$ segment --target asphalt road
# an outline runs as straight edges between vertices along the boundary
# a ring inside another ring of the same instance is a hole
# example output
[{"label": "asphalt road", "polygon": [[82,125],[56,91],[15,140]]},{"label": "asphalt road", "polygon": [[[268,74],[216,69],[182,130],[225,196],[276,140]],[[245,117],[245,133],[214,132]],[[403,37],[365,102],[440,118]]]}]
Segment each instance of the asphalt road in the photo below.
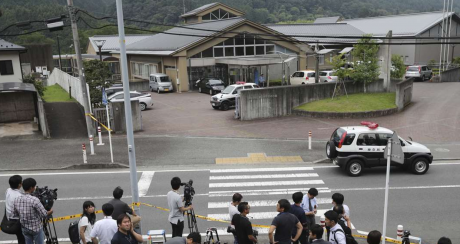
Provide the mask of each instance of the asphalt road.
[{"label": "asphalt road", "polygon": [[[311,151],[307,149],[308,145],[306,140],[259,139],[239,138],[186,137],[152,136],[140,136],[135,139],[137,165],[142,166],[193,165],[208,165],[215,164],[215,158],[238,157],[246,157],[248,153],[265,153],[269,156],[301,156],[304,162],[311,162],[325,158],[325,141],[313,141]],[[85,141],[77,139],[71,140],[0,140],[0,170],[48,169],[58,169],[70,165],[83,164],[81,145]],[[460,159],[459,144],[425,144],[432,150],[435,160],[444,159]],[[127,143],[125,137],[117,137],[113,140],[114,162],[128,165]],[[88,163],[110,163],[109,141],[105,140],[105,146],[95,146],[95,155],[91,157],[88,143],[87,145]]]},{"label": "asphalt road", "polygon": [[[368,170],[361,177],[355,178],[348,177],[338,168],[328,165],[307,164],[303,165],[277,165],[258,165],[232,166],[210,165],[186,167],[178,167],[174,165],[161,167],[140,167],[137,176],[140,181],[141,202],[167,208],[166,195],[170,188],[169,181],[173,176],[179,176],[183,181],[193,179],[196,193],[193,203],[196,214],[200,215],[225,219],[228,212],[226,206],[234,192],[241,192],[245,201],[249,201],[253,206],[251,210],[253,224],[269,225],[275,213],[276,201],[283,198],[290,199],[292,192],[300,190],[305,192],[311,187],[317,187],[320,191],[318,198],[320,204],[318,212],[322,213],[331,207],[330,198],[335,191],[345,194],[345,203],[351,208],[351,218],[356,231],[382,230],[382,224],[385,177],[385,168]],[[455,244],[460,242],[458,206],[457,202],[460,189],[457,176],[460,171],[460,162],[449,161],[433,164],[427,174],[420,176],[413,175],[395,168],[391,170],[388,224],[388,235],[396,238],[396,226],[401,224],[415,236],[421,237],[425,243],[435,243],[440,236],[449,236]],[[58,199],[54,207],[55,217],[80,213],[84,200],[93,200],[98,209],[111,198],[112,189],[120,185],[125,191],[124,201],[131,202],[130,180],[128,171],[124,169],[105,171],[54,171],[24,173],[18,172],[25,177],[34,177],[40,186],[47,186],[58,189]],[[144,234],[148,229],[165,229],[169,234],[171,228],[167,220],[167,212],[142,206],[140,210],[143,218],[142,225]],[[208,227],[217,227],[222,231],[228,224],[197,219],[201,233]],[[56,222],[58,238],[67,238],[67,228],[70,221]],[[16,172],[0,175],[4,190],[8,187],[6,183],[9,176]],[[13,240],[13,236],[1,233],[0,241]],[[260,238],[267,238],[262,228]],[[1,201],[0,208],[4,208],[4,201]]]}]

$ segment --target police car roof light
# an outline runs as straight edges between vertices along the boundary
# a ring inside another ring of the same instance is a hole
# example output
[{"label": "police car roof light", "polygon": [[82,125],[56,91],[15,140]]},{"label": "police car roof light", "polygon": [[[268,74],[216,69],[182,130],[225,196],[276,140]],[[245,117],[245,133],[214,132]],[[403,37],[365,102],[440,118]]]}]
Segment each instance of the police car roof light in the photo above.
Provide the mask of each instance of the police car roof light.
[{"label": "police car roof light", "polygon": [[366,126],[371,129],[375,129],[378,128],[379,125],[377,123],[366,121],[362,121],[361,124],[362,125]]}]

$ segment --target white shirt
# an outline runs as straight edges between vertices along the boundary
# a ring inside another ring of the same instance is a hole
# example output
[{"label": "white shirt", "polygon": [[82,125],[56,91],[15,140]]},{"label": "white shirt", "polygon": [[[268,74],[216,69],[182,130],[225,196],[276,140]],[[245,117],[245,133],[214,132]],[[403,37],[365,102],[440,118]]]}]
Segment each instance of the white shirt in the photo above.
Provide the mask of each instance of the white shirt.
[{"label": "white shirt", "polygon": [[181,207],[183,207],[182,197],[180,196],[178,192],[174,191],[169,191],[167,195],[168,205],[170,212],[168,217],[168,221],[173,224],[178,224],[178,222],[183,222],[184,220],[184,216],[182,212],[180,210]]},{"label": "white shirt", "polygon": [[[302,200],[301,206],[304,210],[306,212],[312,212],[309,210],[309,199],[308,194],[304,195],[304,196]],[[318,209],[317,200],[315,196],[314,198],[310,200],[311,201],[311,205],[313,210],[312,211],[315,211],[315,205]]]},{"label": "white shirt", "polygon": [[105,216],[104,219],[97,221],[91,231],[90,236],[92,238],[98,238],[100,244],[111,244],[111,241],[114,235],[118,230],[117,223],[111,216]]},{"label": "white shirt", "polygon": [[18,189],[14,189],[8,188],[6,192],[5,203],[6,201],[6,213],[8,220],[12,218],[14,215],[13,211],[14,203],[15,199],[18,197],[23,195],[23,193]]},{"label": "white shirt", "polygon": [[[92,241],[90,235],[93,226],[90,224],[88,218],[85,216],[81,218],[78,224],[78,229],[80,232],[81,227],[86,226],[85,232],[84,233],[84,237],[87,243]],[[80,243],[84,244],[83,243],[83,242],[84,241],[80,240]],[[80,239],[83,239],[81,236],[80,235]]]},{"label": "white shirt", "polygon": [[[331,231],[331,232],[329,236],[329,242],[331,242],[333,244],[346,244],[346,238],[344,233],[342,227],[338,224],[337,224],[329,230]],[[343,231],[337,231],[338,229],[342,230]]]},{"label": "white shirt", "polygon": [[[342,205],[344,209],[344,211],[346,216],[350,217],[350,210],[348,206],[344,204]],[[344,220],[346,219],[342,217],[341,220],[342,220],[346,223],[348,221]],[[331,209],[332,211],[334,207],[332,207]]]},{"label": "white shirt", "polygon": [[240,213],[237,208],[237,207],[232,204],[232,201],[229,205],[229,210],[230,222],[235,214],[240,214]]}]

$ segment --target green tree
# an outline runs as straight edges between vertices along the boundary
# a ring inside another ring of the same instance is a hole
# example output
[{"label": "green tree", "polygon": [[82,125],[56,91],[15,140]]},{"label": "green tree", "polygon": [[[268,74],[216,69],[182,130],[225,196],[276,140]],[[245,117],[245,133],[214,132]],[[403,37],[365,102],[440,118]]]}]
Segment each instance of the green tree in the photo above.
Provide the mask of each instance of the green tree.
[{"label": "green tree", "polygon": [[34,85],[36,90],[38,94],[42,97],[44,96],[44,92],[46,89],[42,81],[38,80],[34,77],[30,75],[29,76],[25,76],[22,81],[24,82],[22,83],[29,83]]},{"label": "green tree", "polygon": [[84,61],[84,67],[85,71],[86,81],[89,87],[91,99],[91,103],[95,105],[99,105],[102,101],[102,87],[106,88],[113,84],[113,81],[107,80],[112,76],[107,63],[96,60],[91,60],[89,61]]},{"label": "green tree", "polygon": [[337,55],[332,58],[332,62],[327,61],[333,68],[335,74],[341,82],[344,79],[351,76],[351,70],[346,68],[345,67],[347,63],[347,61],[344,57],[344,54],[340,54],[338,55]]},{"label": "green tree", "polygon": [[403,58],[401,56],[394,54],[393,53],[391,60],[391,62],[394,67],[395,68],[391,70],[391,78],[399,79],[403,77],[405,73],[406,69],[406,67],[404,64]]},{"label": "green tree", "polygon": [[374,40],[364,37],[356,43],[352,52],[355,62],[354,63],[354,71],[351,76],[355,82],[359,82],[363,83],[364,91],[366,94],[367,90],[367,83],[373,82],[378,78],[379,74],[379,69],[377,53],[378,53],[379,47]]}]

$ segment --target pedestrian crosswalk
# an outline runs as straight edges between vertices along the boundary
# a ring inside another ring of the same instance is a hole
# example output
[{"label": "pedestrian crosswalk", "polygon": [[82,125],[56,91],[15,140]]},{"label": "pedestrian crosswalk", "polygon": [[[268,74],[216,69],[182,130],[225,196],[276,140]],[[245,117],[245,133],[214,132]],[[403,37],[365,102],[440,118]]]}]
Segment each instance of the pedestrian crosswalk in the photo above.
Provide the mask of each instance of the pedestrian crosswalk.
[{"label": "pedestrian crosswalk", "polygon": [[[324,215],[325,212],[331,209],[331,190],[326,186],[325,182],[321,179],[319,174],[315,172],[313,167],[293,167],[289,168],[266,168],[236,169],[226,169],[210,170],[209,185],[208,217],[223,220],[230,221],[230,217],[228,213],[228,208],[234,193],[241,193],[244,201],[248,202],[251,208],[248,216],[253,224],[266,225],[270,225],[273,218],[279,215],[275,208],[279,199],[288,199],[292,204],[292,194],[299,191],[306,194],[310,188],[314,187],[318,189],[319,193],[317,200],[318,204],[317,219],[317,223],[319,223],[319,217]],[[267,231],[262,229],[260,233],[264,233]]]}]

